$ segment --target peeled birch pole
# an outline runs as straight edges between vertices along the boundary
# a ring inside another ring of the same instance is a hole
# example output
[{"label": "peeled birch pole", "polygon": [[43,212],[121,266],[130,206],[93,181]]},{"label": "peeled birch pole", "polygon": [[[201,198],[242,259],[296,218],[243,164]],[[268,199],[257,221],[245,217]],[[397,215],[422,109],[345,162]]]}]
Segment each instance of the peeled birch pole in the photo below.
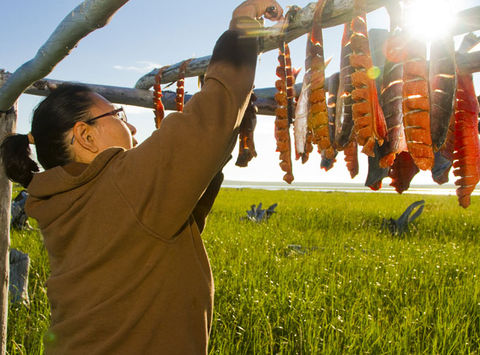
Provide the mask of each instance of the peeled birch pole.
[{"label": "peeled birch pole", "polygon": [[85,0],[65,17],[42,47],[38,51],[35,57],[18,68],[4,85],[0,89],[0,111],[7,111],[26,88],[36,81],[48,75],[59,62],[70,53],[80,40],[95,30],[105,26],[116,11],[129,0]]},{"label": "peeled birch pole", "polygon": [[[317,2],[313,2],[298,11],[289,19],[289,23],[285,33],[281,33],[283,27],[279,26],[268,27],[263,30],[264,34],[260,37],[259,52],[266,52],[271,50],[278,49],[279,37],[282,35],[286,42],[290,42],[310,31]],[[327,2],[322,18],[323,27],[330,27],[345,23],[351,20],[353,12],[353,0],[332,0]],[[188,64],[186,71],[186,77],[198,76],[204,74],[212,56],[205,56],[200,58],[194,59]],[[167,83],[176,81],[179,74],[179,69],[183,61],[170,66],[162,72],[162,83]],[[158,67],[139,79],[134,88],[144,89],[148,89],[153,86],[155,76],[158,71]],[[367,0],[367,11],[372,11],[383,6],[383,0]]]},{"label": "peeled birch pole", "polygon": [[[331,0],[326,4],[322,19],[323,28],[331,27],[345,23],[351,20],[353,9],[353,0]],[[290,21],[285,34],[285,40],[289,42],[294,40],[310,31],[312,24],[316,3],[311,3],[297,12]],[[457,13],[457,24],[452,30],[452,34],[456,35],[480,29],[480,5]],[[271,50],[278,49],[278,44],[280,32],[279,26],[268,27],[264,31],[266,35],[261,38],[260,45],[260,52],[266,52]],[[187,66],[185,77],[194,77],[204,74],[212,56],[206,56],[193,59]],[[162,72],[162,84],[176,81],[179,74],[179,68],[184,61],[171,65]],[[135,88],[142,89],[149,89],[153,86],[155,76],[158,71],[158,67],[139,79],[135,85]],[[367,13],[384,6],[386,0],[367,0]],[[469,65],[472,71],[480,71],[480,61],[477,60],[464,65]]]},{"label": "peeled birch pole", "polygon": [[[11,194],[12,196],[12,184],[6,176],[3,167],[0,171],[0,300],[1,304],[0,315],[0,325],[1,329],[0,338],[0,355],[6,354],[7,330],[8,306],[9,274],[9,256],[10,234]],[[16,131],[17,110],[16,103],[5,113],[0,113],[0,142],[7,135]],[[0,158],[0,165],[2,163]]]},{"label": "peeled birch pole", "polygon": [[[106,98],[113,103],[120,104],[129,105],[153,109],[153,93],[151,90],[93,84],[83,83],[78,83],[88,87]],[[258,98],[256,102],[260,115],[275,115],[276,104],[274,98],[276,90],[273,86],[269,88],[261,88],[253,90]],[[59,80],[45,79],[37,81],[27,88],[24,93],[40,96],[46,96],[59,85],[68,82]],[[457,65],[463,70],[469,72],[480,72],[480,52],[471,52],[473,53],[463,54],[457,53]],[[167,110],[176,110],[175,96],[175,92],[171,91],[163,91],[162,102]],[[9,79],[12,74],[4,71],[0,70],[0,87]],[[300,93],[302,82],[295,85],[296,92]],[[186,93],[184,102],[188,102],[192,95]]]}]

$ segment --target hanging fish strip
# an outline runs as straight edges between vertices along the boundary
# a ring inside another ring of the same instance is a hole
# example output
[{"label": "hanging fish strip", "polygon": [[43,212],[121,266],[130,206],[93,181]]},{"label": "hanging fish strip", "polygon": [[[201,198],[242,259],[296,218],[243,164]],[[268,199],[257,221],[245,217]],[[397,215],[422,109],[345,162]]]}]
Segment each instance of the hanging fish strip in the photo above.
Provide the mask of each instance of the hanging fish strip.
[{"label": "hanging fish strip", "polygon": [[155,118],[154,116],[155,127],[158,129],[164,117],[165,113],[164,107],[161,99],[163,96],[161,88],[161,80],[163,72],[167,67],[160,68],[155,76],[155,83],[153,87],[153,102],[154,110]]},{"label": "hanging fish strip", "polygon": [[419,171],[418,167],[415,164],[409,152],[404,151],[397,154],[394,162],[389,171],[388,175],[392,180],[390,186],[394,187],[397,192],[401,194],[408,189],[413,178]]},{"label": "hanging fish strip", "polygon": [[310,67],[306,69],[310,72],[311,78],[310,96],[309,97],[310,109],[308,117],[308,126],[313,135],[313,143],[317,144],[319,152],[325,151],[325,158],[334,159],[335,153],[330,140],[328,126],[328,119],[325,88],[325,66],[322,31],[322,26],[321,18],[327,0],[318,0],[313,19],[312,30],[310,36],[310,41],[307,42],[307,54],[310,58]]},{"label": "hanging fish strip", "polygon": [[341,150],[348,145],[352,138],[353,127],[352,106],[353,102],[351,94],[354,89],[351,76],[355,69],[350,64],[350,57],[352,53],[350,38],[351,36],[351,29],[350,24],[345,24],[342,40],[340,72],[338,95],[336,109],[336,120],[335,125],[336,129],[335,136],[335,146],[337,150]]},{"label": "hanging fish strip", "polygon": [[344,155],[344,160],[346,163],[346,165],[352,179],[357,175],[359,171],[358,154],[358,148],[357,143],[354,139],[345,147],[343,151]]},{"label": "hanging fish strip", "polygon": [[454,109],[450,119],[448,130],[445,142],[441,149],[434,154],[434,165],[432,169],[432,177],[435,182],[440,185],[445,183],[449,181],[449,177],[448,177],[454,158],[455,132],[455,109]]},{"label": "hanging fish strip", "polygon": [[295,117],[295,91],[294,87],[295,79],[291,61],[290,50],[287,42],[284,42],[284,51],[285,69],[286,83],[287,105],[287,111],[289,124],[293,124]]},{"label": "hanging fish strip", "polygon": [[309,155],[313,149],[312,142],[312,135],[308,128],[307,122],[309,107],[308,97],[310,88],[310,77],[309,73],[305,73],[303,80],[302,88],[296,107],[294,126],[294,134],[295,146],[296,160],[301,158],[303,163],[307,162]]},{"label": "hanging fish strip", "polygon": [[456,77],[455,50],[453,36],[444,36],[432,42],[430,50],[429,80],[430,86],[430,122],[432,142],[434,151],[439,151],[444,144],[446,139],[450,121],[454,108],[456,85]]},{"label": "hanging fish strip", "polygon": [[403,116],[405,133],[408,149],[416,165],[422,170],[430,170],[433,166],[434,158],[432,146],[430,123],[430,112],[428,75],[426,59],[426,42],[416,38],[410,37],[407,41],[405,56],[404,72],[403,77],[404,84],[403,89]]},{"label": "hanging fish strip", "polygon": [[455,147],[453,167],[454,167],[453,174],[459,178],[454,182],[458,187],[456,191],[458,199],[460,205],[465,208],[470,205],[470,196],[476,185],[480,179],[480,145],[478,133],[478,126],[479,104],[474,90],[472,74],[465,74],[457,74],[458,84],[456,96],[457,98],[455,114]]},{"label": "hanging fish strip", "polygon": [[177,81],[176,100],[176,110],[179,112],[183,112],[184,104],[184,84],[187,66],[191,62],[192,58],[183,62],[182,63],[179,68],[179,76]]},{"label": "hanging fish strip", "polygon": [[[339,83],[339,73],[335,73],[329,78],[328,83],[327,111],[328,115],[328,126],[330,142],[334,142],[335,128],[336,100]],[[331,169],[336,161],[336,157],[338,152],[332,147],[334,151],[333,159],[327,156],[329,150],[322,150],[321,155],[321,168],[327,171]]]},{"label": "hanging fish strip", "polygon": [[290,124],[288,118],[287,108],[288,104],[287,95],[287,84],[285,68],[285,46],[287,46],[286,42],[282,42],[280,46],[278,58],[279,64],[277,68],[276,73],[279,79],[277,80],[275,84],[277,91],[275,95],[275,100],[277,104],[275,126],[275,136],[277,144],[277,150],[280,154],[280,168],[286,173],[283,178],[283,180],[290,184],[294,179],[292,171],[291,150],[291,144],[289,128]]},{"label": "hanging fish strip", "polygon": [[396,155],[407,149],[403,123],[403,62],[401,57],[404,50],[404,38],[398,31],[391,32],[386,43],[386,60],[384,68],[382,90],[380,100],[381,106],[384,113],[387,129],[387,137],[379,151],[381,158],[379,162],[380,167],[385,168],[392,166],[394,162]]},{"label": "hanging fish strip", "polygon": [[368,171],[366,180],[365,185],[366,186],[373,190],[379,190],[382,186],[382,182],[383,178],[387,177],[389,169],[387,168],[381,168],[379,165],[380,156],[378,142],[374,143],[374,157],[368,156]]},{"label": "hanging fish strip", "polygon": [[309,50],[309,44],[311,40],[310,38],[311,34],[309,33],[307,37],[307,46],[305,64],[305,68],[306,68],[301,91],[296,106],[294,125],[294,132],[295,146],[296,160],[301,159],[303,165],[309,159],[309,154],[313,151],[312,138],[312,133],[308,123],[308,119],[310,108],[309,98],[311,94],[311,58]]},{"label": "hanging fish strip", "polygon": [[254,138],[254,131],[256,124],[257,119],[256,116],[258,110],[254,103],[257,99],[254,93],[252,93],[247,107],[240,126],[239,141],[239,152],[237,160],[235,165],[242,167],[246,167],[253,158],[257,156],[257,153],[255,149]]},{"label": "hanging fish strip", "polygon": [[336,105],[339,86],[339,74],[338,72],[329,77],[328,83],[328,88],[327,107],[329,130],[329,134],[330,142],[334,142],[335,138],[335,133],[336,111]]},{"label": "hanging fish strip", "polygon": [[381,146],[386,135],[386,126],[384,116],[378,101],[377,91],[373,75],[373,65],[370,52],[367,30],[366,17],[366,0],[354,0],[354,16],[351,23],[352,34],[351,39],[352,54],[350,57],[350,64],[356,69],[352,76],[352,82],[355,88],[352,92],[352,97],[355,102],[352,107],[355,133],[358,144],[363,146],[362,152],[370,156],[374,156],[374,146],[376,139]]},{"label": "hanging fish strip", "polygon": [[336,159],[337,152],[335,152],[335,154],[334,158],[327,158],[325,155],[325,151],[322,151],[321,154],[321,159],[320,168],[326,171],[326,172],[333,168],[335,161],[336,163]]}]

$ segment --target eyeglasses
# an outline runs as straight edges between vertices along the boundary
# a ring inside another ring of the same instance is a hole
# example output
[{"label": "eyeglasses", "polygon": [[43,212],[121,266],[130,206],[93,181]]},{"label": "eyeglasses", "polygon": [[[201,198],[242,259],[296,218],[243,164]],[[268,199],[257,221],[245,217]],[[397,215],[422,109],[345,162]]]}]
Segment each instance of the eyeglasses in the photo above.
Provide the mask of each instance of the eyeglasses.
[{"label": "eyeglasses", "polygon": [[[89,119],[84,121],[85,123],[90,124],[96,120],[105,117],[109,116],[113,116],[118,119],[124,122],[125,123],[127,123],[127,117],[123,108],[124,107],[120,107],[120,108],[114,110],[100,115]],[[75,137],[73,134],[70,144],[73,145],[73,144]]]},{"label": "eyeglasses", "polygon": [[127,118],[123,108],[124,107],[120,107],[120,108],[114,110],[87,120],[85,121],[84,122],[88,124],[100,118],[106,117],[109,116],[113,116],[122,121],[126,123],[127,123]]}]

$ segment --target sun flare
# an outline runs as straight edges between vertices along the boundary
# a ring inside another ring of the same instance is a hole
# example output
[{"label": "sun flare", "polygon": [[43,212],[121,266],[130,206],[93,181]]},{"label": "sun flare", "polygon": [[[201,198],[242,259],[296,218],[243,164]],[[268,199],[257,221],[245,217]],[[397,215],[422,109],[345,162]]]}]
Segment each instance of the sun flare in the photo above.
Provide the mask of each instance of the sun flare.
[{"label": "sun flare", "polygon": [[452,8],[450,1],[444,0],[414,0],[404,7],[404,11],[406,30],[413,36],[418,36],[427,40],[431,40],[440,37],[449,33],[455,21],[455,14]]}]

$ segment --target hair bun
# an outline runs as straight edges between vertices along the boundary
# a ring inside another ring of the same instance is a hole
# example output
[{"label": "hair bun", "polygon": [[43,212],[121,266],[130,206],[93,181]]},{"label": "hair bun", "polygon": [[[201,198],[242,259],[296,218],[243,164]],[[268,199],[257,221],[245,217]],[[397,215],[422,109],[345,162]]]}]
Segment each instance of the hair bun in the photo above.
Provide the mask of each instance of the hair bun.
[{"label": "hair bun", "polygon": [[33,173],[39,171],[38,165],[30,158],[31,151],[29,144],[29,139],[28,135],[22,134],[13,134],[6,137],[0,145],[0,156],[6,174],[9,179],[15,182],[20,183],[23,187],[27,187],[33,177]]}]

